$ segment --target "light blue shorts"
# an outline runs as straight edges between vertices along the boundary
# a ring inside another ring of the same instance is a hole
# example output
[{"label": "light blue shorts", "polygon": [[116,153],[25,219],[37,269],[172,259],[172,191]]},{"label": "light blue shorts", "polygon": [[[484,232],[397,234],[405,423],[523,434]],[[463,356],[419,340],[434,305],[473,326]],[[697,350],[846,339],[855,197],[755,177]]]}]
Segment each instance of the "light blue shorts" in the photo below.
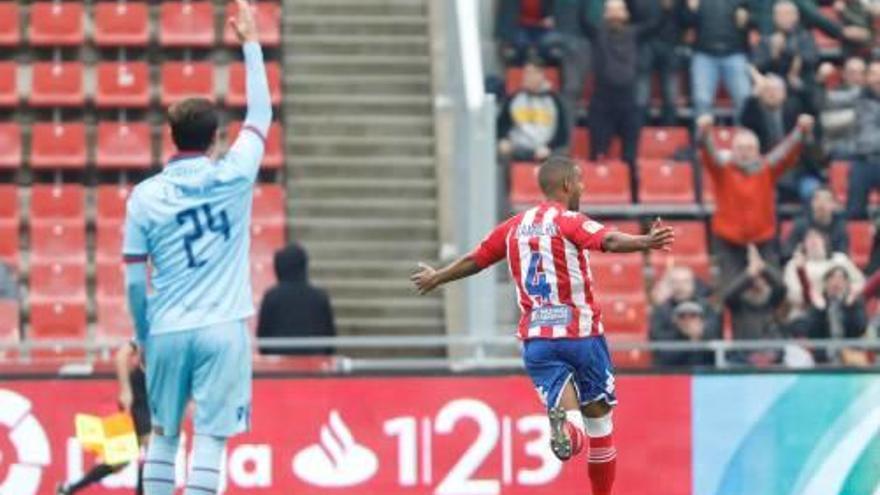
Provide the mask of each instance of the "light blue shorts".
[{"label": "light blue shorts", "polygon": [[147,390],[154,432],[162,435],[175,436],[179,434],[181,423],[188,403],[192,399],[196,407],[193,419],[195,433],[226,438],[247,431],[250,426],[252,387],[252,359],[248,330],[244,321],[235,321],[204,328],[149,336],[145,345]]}]

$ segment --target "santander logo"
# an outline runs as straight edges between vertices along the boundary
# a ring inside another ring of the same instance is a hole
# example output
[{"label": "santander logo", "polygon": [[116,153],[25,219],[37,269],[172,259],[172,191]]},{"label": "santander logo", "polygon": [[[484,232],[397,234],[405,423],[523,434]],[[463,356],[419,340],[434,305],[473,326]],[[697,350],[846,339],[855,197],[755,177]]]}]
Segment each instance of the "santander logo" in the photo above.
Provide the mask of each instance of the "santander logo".
[{"label": "santander logo", "polygon": [[328,423],[321,427],[319,443],[306,447],[295,456],[292,462],[293,472],[301,479],[310,484],[321,487],[349,487],[365,482],[374,476],[378,469],[378,460],[376,455],[366,447],[357,444],[350,430],[336,410],[330,412]]},{"label": "santander logo", "polygon": [[31,401],[12,391],[0,389],[0,434],[7,436],[0,445],[0,464],[0,494],[36,495],[40,486],[43,468],[50,463],[50,451],[48,439],[41,425],[31,413]]}]

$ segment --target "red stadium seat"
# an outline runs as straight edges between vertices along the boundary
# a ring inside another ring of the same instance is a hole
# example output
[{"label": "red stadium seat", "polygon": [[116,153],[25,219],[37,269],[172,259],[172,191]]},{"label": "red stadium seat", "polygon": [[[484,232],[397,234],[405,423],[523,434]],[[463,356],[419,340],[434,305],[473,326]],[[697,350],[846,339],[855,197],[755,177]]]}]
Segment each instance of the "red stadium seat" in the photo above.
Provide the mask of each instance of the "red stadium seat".
[{"label": "red stadium seat", "polygon": [[671,227],[675,230],[675,242],[672,248],[672,253],[678,255],[685,256],[704,255],[708,255],[708,245],[706,233],[706,225],[701,221],[664,221],[665,225]]},{"label": "red stadium seat", "polygon": [[630,176],[628,166],[621,162],[610,161],[597,163],[589,162],[581,166],[584,189],[582,201],[587,204],[629,204],[631,200]]},{"label": "red stadium seat", "polygon": [[29,105],[41,107],[82,107],[85,100],[83,76],[83,65],[79,62],[36,62],[32,66],[31,92],[28,101]]},{"label": "red stadium seat", "polygon": [[[572,157],[577,159],[588,160],[590,156],[591,144],[590,132],[585,128],[579,127],[575,127],[572,134],[571,151]],[[606,159],[615,160],[619,160],[622,155],[622,147],[620,139],[614,138],[612,142]]]},{"label": "red stadium seat", "polygon": [[145,108],[149,105],[151,96],[150,91],[149,68],[146,62],[102,62],[97,65],[97,87],[95,97],[95,102],[98,108]]},{"label": "red stadium seat", "polygon": [[126,203],[132,187],[115,185],[99,185],[97,188],[97,217],[101,221],[98,223],[119,222],[123,222],[125,217]]},{"label": "red stadium seat", "polygon": [[165,62],[161,67],[161,104],[167,106],[190,96],[206,97],[211,98],[214,94],[214,64],[198,62],[194,63],[188,62]]},{"label": "red stadium seat", "polygon": [[112,299],[108,300],[98,300],[97,305],[96,340],[100,341],[127,340],[131,339],[134,334],[132,321],[124,299]]},{"label": "red stadium seat", "polygon": [[267,290],[276,284],[276,279],[271,259],[263,261],[251,262],[251,277],[252,289],[255,301],[260,301]]},{"label": "red stadium seat", "polygon": [[833,161],[829,167],[829,184],[838,202],[845,203],[847,196],[848,185],[849,163],[842,161]]},{"label": "red stadium seat", "polygon": [[847,225],[850,241],[851,256],[854,262],[862,268],[866,267],[869,261],[874,237],[874,228],[871,221],[850,221]]},{"label": "red stadium seat", "polygon": [[255,187],[253,209],[253,218],[255,223],[266,224],[285,224],[285,194],[282,186],[275,184],[260,184]]},{"label": "red stadium seat", "polygon": [[85,124],[71,122],[63,123],[39,122],[32,125],[32,143],[30,161],[32,168],[84,168],[87,161]]},{"label": "red stadium seat", "polygon": [[82,224],[60,222],[56,223],[41,223],[33,223],[30,228],[30,253],[32,262],[65,262],[86,264],[86,251],[85,230]]},{"label": "red stadium seat", "polygon": [[640,137],[639,154],[641,158],[660,159],[672,159],[678,150],[689,145],[689,137],[687,129],[680,127],[647,127],[642,129]]},{"label": "red stadium seat", "polygon": [[600,295],[603,324],[606,332],[610,334],[624,333],[629,334],[645,334],[647,329],[647,305],[644,294],[629,297],[615,296],[604,296]]},{"label": "red stadium seat", "polygon": [[[7,344],[15,344],[19,342],[21,338],[20,331],[20,314],[18,300],[2,299],[0,302],[0,342]],[[15,353],[8,350],[0,350],[0,361],[12,357]]]},{"label": "red stadium seat", "polygon": [[149,19],[147,3],[136,1],[97,2],[94,7],[94,30],[93,37],[96,44],[103,47],[112,46],[146,46],[149,41]]},{"label": "red stadium seat", "polygon": [[515,162],[510,164],[510,199],[512,203],[521,205],[538,203],[544,198],[537,181],[538,164],[530,162]]},{"label": "red stadium seat", "polygon": [[114,262],[102,262],[96,264],[96,287],[95,291],[96,299],[99,302],[111,299],[121,299],[125,297],[125,278],[124,271],[125,267],[121,260],[121,256]]},{"label": "red stadium seat", "polygon": [[642,260],[641,256],[608,254],[600,256],[592,257],[590,268],[597,291],[602,300],[613,300],[620,296],[633,296],[644,295],[645,289]]},{"label": "red stadium seat", "polygon": [[153,163],[152,154],[151,126],[144,122],[133,123],[99,122],[97,129],[96,166],[100,168],[131,169],[149,169]]},{"label": "red stadium seat", "polygon": [[[281,7],[280,3],[272,1],[262,1],[256,3],[257,9],[257,25],[260,27],[259,32],[259,41],[263,46],[274,47],[280,45],[281,33]],[[237,46],[239,42],[233,30],[230,26],[224,25],[223,41],[227,45]],[[237,5],[234,3],[229,3],[226,10],[225,19],[232,18],[237,12]]]},{"label": "red stadium seat", "polygon": [[663,160],[656,160],[642,159],[639,164],[640,173],[639,194],[640,201],[644,203],[677,204],[693,203],[695,199],[694,190],[693,171],[691,165],[685,162],[675,162]]},{"label": "red stadium seat", "polygon": [[[86,337],[86,306],[84,302],[79,303],[64,301],[40,301],[31,303],[30,312],[30,326],[27,339],[37,342],[44,340],[66,340],[83,341]],[[74,350],[59,346],[51,349],[33,350],[32,356],[43,358],[48,357],[71,357],[84,355],[84,351],[80,349]]]},{"label": "red stadium seat", "polygon": [[[278,169],[282,167],[284,162],[284,157],[282,141],[282,134],[279,122],[273,122],[269,129],[266,139],[265,151],[262,163],[262,166],[271,169]],[[234,122],[229,125],[227,132],[229,146],[231,146],[242,126],[242,122]]]},{"label": "red stadium seat", "polygon": [[20,249],[19,248],[19,226],[17,218],[15,222],[0,221],[0,261],[13,268],[17,268],[19,264]]},{"label": "red stadium seat", "polygon": [[731,146],[734,134],[737,130],[733,127],[718,126],[713,128],[712,134],[716,147],[724,149],[729,149]]},{"label": "red stadium seat", "polygon": [[21,129],[17,123],[9,122],[0,123],[0,169],[6,168],[15,169],[20,168],[22,161],[22,134]]},{"label": "red stadium seat", "polygon": [[[242,107],[246,105],[245,79],[244,63],[234,63],[229,66],[229,83],[228,90],[225,101],[228,105]],[[270,89],[271,104],[278,105],[281,103],[281,71],[278,62],[266,62],[267,77]]]},{"label": "red stadium seat", "polygon": [[257,223],[253,223],[251,230],[251,257],[265,257],[270,260],[275,252],[286,244],[285,236],[285,227],[277,223],[269,223],[265,224]]},{"label": "red stadium seat", "polygon": [[86,272],[85,263],[51,263],[37,262],[30,267],[30,296],[31,302],[53,301],[80,303],[84,304],[86,300]]},{"label": "red stadium seat", "polygon": [[16,106],[19,102],[18,79],[18,64],[13,61],[4,61],[0,63],[0,106],[7,107]]},{"label": "red stadium seat", "polygon": [[83,186],[71,184],[60,186],[44,184],[34,184],[31,189],[30,214],[31,221],[36,223],[43,222],[52,222],[63,221],[77,223],[85,223],[85,195]]},{"label": "red stadium seat", "polygon": [[[518,91],[522,87],[523,71],[522,67],[512,67],[505,70],[505,90],[508,95],[510,95]],[[560,87],[560,74],[558,69],[551,67],[544,68],[545,77],[549,83],[551,90],[558,91]]]},{"label": "red stadium seat", "polygon": [[122,258],[123,223],[114,221],[112,222],[99,222],[96,227],[96,235],[95,258],[97,263],[119,263]]},{"label": "red stadium seat", "polygon": [[0,2],[0,46],[14,46],[20,44],[20,23],[18,2],[5,2]]},{"label": "red stadium seat", "polygon": [[612,228],[624,233],[635,235],[639,235],[642,231],[641,224],[637,221],[614,221],[605,224],[606,227]]},{"label": "red stadium seat", "polygon": [[0,223],[19,223],[19,213],[18,190],[17,186],[10,184],[4,184],[0,183]]},{"label": "red stadium seat", "polygon": [[50,2],[36,2],[31,4],[30,17],[30,22],[27,29],[30,43],[35,46],[75,46],[83,44],[85,39],[84,32],[84,2],[52,1]]},{"label": "red stadium seat", "polygon": [[215,44],[214,14],[212,2],[203,1],[181,1],[179,2],[161,2],[160,9],[159,42],[161,46],[172,47],[209,47]]}]

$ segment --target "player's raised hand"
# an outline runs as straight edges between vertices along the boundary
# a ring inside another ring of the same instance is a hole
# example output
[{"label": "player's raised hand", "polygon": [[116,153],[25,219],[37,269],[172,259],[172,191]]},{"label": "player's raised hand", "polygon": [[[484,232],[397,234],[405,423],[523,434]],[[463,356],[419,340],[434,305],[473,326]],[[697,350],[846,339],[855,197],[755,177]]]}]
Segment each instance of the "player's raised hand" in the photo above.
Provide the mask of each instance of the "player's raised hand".
[{"label": "player's raised hand", "polygon": [[653,223],[648,235],[649,237],[649,249],[656,250],[671,251],[671,246],[674,242],[675,236],[673,228],[668,226],[664,226],[660,218],[658,216]]},{"label": "player's raised hand", "polygon": [[228,19],[228,23],[232,28],[240,42],[258,41],[258,32],[256,22],[256,7],[247,0],[235,0],[237,7],[237,11],[236,15]]},{"label": "player's raised hand", "polygon": [[424,295],[437,287],[436,276],[437,270],[425,263],[420,262],[418,265],[419,270],[410,277],[410,279],[414,284],[419,294]]}]

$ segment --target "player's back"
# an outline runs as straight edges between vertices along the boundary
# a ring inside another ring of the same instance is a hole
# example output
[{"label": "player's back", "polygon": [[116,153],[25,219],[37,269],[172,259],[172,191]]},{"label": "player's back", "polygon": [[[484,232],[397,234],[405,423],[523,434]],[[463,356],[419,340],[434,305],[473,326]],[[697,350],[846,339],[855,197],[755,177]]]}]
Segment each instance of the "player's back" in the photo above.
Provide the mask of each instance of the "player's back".
[{"label": "player's back", "polygon": [[190,329],[248,317],[253,314],[253,308],[249,276],[249,262],[250,228],[254,177],[241,173],[226,157],[215,164],[205,155],[190,156],[182,155],[171,160],[162,173],[137,185],[128,204],[128,214],[142,231],[152,268],[151,279],[152,292],[148,307],[151,333]]}]

